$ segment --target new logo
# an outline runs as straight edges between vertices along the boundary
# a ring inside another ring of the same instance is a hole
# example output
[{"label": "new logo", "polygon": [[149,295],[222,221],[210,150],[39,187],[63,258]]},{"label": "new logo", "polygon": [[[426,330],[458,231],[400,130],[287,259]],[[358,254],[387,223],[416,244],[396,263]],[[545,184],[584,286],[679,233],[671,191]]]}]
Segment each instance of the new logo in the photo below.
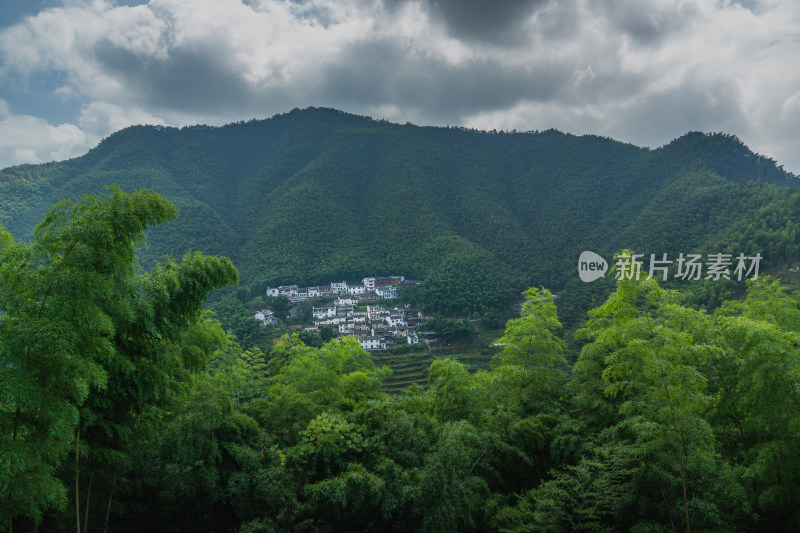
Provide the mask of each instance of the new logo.
[{"label": "new logo", "polygon": [[580,279],[585,282],[591,282],[604,276],[608,269],[608,263],[599,255],[590,251],[585,251],[579,256],[578,267]]}]

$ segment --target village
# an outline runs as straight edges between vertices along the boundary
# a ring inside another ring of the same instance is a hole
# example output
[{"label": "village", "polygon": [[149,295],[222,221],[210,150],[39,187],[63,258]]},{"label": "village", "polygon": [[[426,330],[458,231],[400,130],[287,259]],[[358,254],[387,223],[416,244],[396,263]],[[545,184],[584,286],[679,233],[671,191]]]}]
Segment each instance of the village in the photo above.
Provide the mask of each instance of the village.
[{"label": "village", "polygon": [[[364,277],[361,284],[349,285],[345,282],[333,282],[328,285],[301,288],[296,285],[282,286],[265,290],[268,297],[283,296],[293,303],[298,304],[317,298],[321,302],[332,302],[327,305],[312,308],[313,324],[299,325],[297,329],[316,334],[327,326],[336,336],[354,336],[365,350],[385,350],[400,344],[416,345],[422,342],[429,344],[437,341],[437,334],[433,331],[418,331],[424,323],[424,317],[407,303],[389,308],[385,305],[385,301],[396,300],[403,289],[416,285],[418,281],[406,280],[404,276]],[[278,324],[278,319],[272,311],[266,309],[256,312],[255,316],[263,325]]]}]

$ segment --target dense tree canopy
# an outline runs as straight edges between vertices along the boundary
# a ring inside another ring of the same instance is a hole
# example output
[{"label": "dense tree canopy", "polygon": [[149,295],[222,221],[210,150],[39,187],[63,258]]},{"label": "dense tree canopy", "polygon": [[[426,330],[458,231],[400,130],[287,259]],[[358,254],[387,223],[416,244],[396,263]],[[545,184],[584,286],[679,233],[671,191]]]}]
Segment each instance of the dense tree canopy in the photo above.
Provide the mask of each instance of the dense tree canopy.
[{"label": "dense tree canopy", "polygon": [[75,451],[75,484],[78,488],[80,454],[101,454],[90,468],[109,468],[115,452],[121,452],[135,417],[155,405],[163,405],[180,381],[201,367],[221,338],[200,321],[203,301],[211,290],[237,281],[237,272],[229,260],[191,253],[179,263],[167,262],[149,273],[137,272],[133,256],[146,228],[175,217],[175,207],[158,195],[148,191],[127,195],[114,187],[106,197],[87,197],[77,204],[66,201],[56,205],[36,228],[32,244],[15,243],[5,231],[0,236],[0,350],[0,396],[2,403],[0,474],[0,520],[8,524],[16,515],[39,521],[44,510],[63,508],[67,492],[56,474],[68,451]]},{"label": "dense tree canopy", "polygon": [[[490,369],[472,372],[451,357],[436,357],[430,365],[428,388],[412,386],[393,397],[382,390],[390,369],[378,366],[353,338],[306,345],[299,335],[285,336],[269,352],[239,343],[201,306],[210,290],[236,281],[237,273],[228,259],[194,253],[145,271],[136,267],[134,254],[144,228],[175,216],[174,206],[152,192],[125,194],[114,188],[107,195],[57,205],[38,226],[30,244],[16,242],[4,231],[0,238],[0,520],[14,530],[215,531],[245,532],[270,531],[793,531],[800,528],[800,443],[799,438],[800,300],[779,283],[764,276],[748,282],[742,298],[722,301],[711,311],[687,306],[683,295],[650,279],[617,279],[611,294],[591,311],[573,340],[558,318],[558,300],[544,287],[525,290],[520,315],[506,324]],[[572,365],[566,355],[570,342],[581,347]],[[436,319],[458,331],[459,322]]]},{"label": "dense tree canopy", "polygon": [[[267,288],[286,284],[313,285],[338,280],[357,281],[365,276],[398,274],[422,281],[415,301],[433,313],[460,314],[502,311],[528,286],[544,286],[560,296],[560,318],[570,330],[584,319],[586,310],[601,303],[612,289],[599,290],[574,284],[576,258],[587,248],[608,258],[618,249],[631,246],[646,253],[762,253],[767,267],[800,260],[797,240],[799,195],[797,178],[767,158],[754,154],[733,135],[690,133],[661,148],[650,150],[594,136],[574,136],[555,131],[492,133],[454,128],[427,128],[377,121],[328,109],[306,109],[262,120],[219,127],[130,127],[111,136],[86,155],[69,161],[0,169],[0,222],[18,239],[27,239],[52,202],[99,193],[107,182],[121,183],[127,192],[144,188],[158,191],[182,211],[168,223],[148,229],[149,247],[140,251],[140,262],[150,268],[170,254],[177,258],[194,249],[234,259],[243,280],[236,294],[244,304]],[[242,337],[249,324],[241,322]]]}]

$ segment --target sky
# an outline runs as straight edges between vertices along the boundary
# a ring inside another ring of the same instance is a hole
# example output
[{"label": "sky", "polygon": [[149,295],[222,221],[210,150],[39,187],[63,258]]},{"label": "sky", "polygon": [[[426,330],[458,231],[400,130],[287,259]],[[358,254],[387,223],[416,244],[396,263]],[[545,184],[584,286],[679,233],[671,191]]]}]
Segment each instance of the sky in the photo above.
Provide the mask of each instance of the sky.
[{"label": "sky", "polygon": [[272,116],[295,108],[328,107],[401,123],[526,131],[553,128],[578,135],[595,134],[655,149],[690,131],[721,132],[736,135],[754,151],[773,158],[788,170],[800,174],[800,2],[793,0],[1,0],[0,5],[0,166],[61,160],[83,154],[113,132],[133,124],[212,125]]}]

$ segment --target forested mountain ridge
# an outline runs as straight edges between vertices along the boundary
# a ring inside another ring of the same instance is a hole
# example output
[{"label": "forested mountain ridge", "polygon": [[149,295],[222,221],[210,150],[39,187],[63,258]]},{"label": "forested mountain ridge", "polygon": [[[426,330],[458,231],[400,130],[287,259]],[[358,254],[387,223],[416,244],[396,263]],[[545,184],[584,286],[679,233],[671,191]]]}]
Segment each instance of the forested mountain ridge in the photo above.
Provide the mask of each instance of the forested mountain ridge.
[{"label": "forested mountain ridge", "polygon": [[[76,161],[5,169],[0,180],[1,215],[22,234],[34,223],[27,218],[52,196],[93,192],[106,180],[159,190],[183,207],[183,220],[172,202],[151,191],[123,192],[119,188],[50,207],[27,244],[0,229],[0,524],[9,531],[184,531],[262,532],[285,531],[503,531],[797,531],[800,527],[800,394],[800,297],[766,275],[748,282],[746,295],[720,303],[724,284],[693,282],[683,296],[656,279],[576,280],[574,249],[589,248],[606,255],[620,244],[642,252],[759,252],[774,264],[797,257],[800,190],[719,174],[719,168],[739,168],[721,155],[741,144],[730,136],[699,135],[706,147],[694,158],[677,158],[669,146],[651,152],[605,139],[569,137],[553,131],[530,135],[530,147],[503,144],[507,135],[390,125],[388,138],[365,127],[344,126],[302,148],[300,141],[262,155],[264,164],[237,159],[224,169],[211,139],[204,149],[166,142],[173,129],[132,128],[119,135],[141,135],[147,142],[106,143]],[[425,276],[418,295],[440,310],[456,301],[460,309],[495,303],[499,286],[549,278],[565,287],[557,296],[545,288],[528,288],[519,315],[507,322],[488,369],[475,371],[446,356],[431,361],[426,389],[414,385],[393,396],[381,391],[392,369],[378,366],[354,338],[337,339],[315,348],[288,334],[266,352],[241,346],[202,305],[211,291],[236,283],[240,276],[230,259],[197,252],[142,270],[134,258],[146,228],[153,228],[145,262],[173,248],[229,247],[252,272],[293,272],[293,278],[374,265],[409,265]],[[575,314],[580,297],[593,306],[573,336],[559,317]],[[336,116],[335,112],[314,110],[275,118],[294,125],[298,117]],[[213,139],[223,128],[188,129]],[[403,255],[405,233],[421,240]],[[758,176],[781,171],[767,160]],[[305,158],[285,155],[291,149],[308,150]],[[256,219],[229,211],[239,205]]]},{"label": "forested mountain ridge", "polygon": [[[793,193],[774,186],[796,185],[798,178],[769,159],[753,153],[733,135],[689,133],[653,151],[595,136],[576,136],[555,131],[506,133],[394,124],[327,109],[308,108],[273,117],[219,127],[199,126],[180,128],[134,126],[115,133],[82,157],[63,162],[13,167],[0,171],[0,221],[15,237],[27,239],[48,208],[59,199],[99,193],[110,182],[127,191],[150,188],[173,201],[181,213],[174,222],[151,231],[139,258],[148,266],[167,255],[180,256],[189,248],[230,257],[241,271],[242,285],[257,288],[288,282],[304,284],[393,272],[460,288],[465,293],[484,290],[499,297],[489,301],[482,297],[459,304],[460,308],[478,311],[506,300],[527,286],[542,285],[558,290],[573,279],[576,258],[583,249],[609,255],[620,248],[635,247],[647,252],[687,252],[715,242],[730,244],[729,228],[754,222],[759,210],[772,202],[786,202]],[[788,241],[774,259],[792,259]],[[762,228],[770,234],[786,229],[782,220],[779,227]]]}]

